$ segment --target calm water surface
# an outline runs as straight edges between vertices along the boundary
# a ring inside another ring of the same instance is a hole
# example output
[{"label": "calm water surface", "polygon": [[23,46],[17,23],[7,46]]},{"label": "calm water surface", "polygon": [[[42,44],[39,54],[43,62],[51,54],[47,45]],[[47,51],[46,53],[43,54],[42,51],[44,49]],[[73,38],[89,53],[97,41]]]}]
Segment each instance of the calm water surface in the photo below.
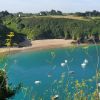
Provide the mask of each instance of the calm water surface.
[{"label": "calm water surface", "polygon": [[[42,100],[50,100],[50,97],[57,94],[60,96],[61,100],[65,100],[66,93],[64,91],[66,85],[66,81],[69,80],[70,82],[74,82],[77,78],[80,81],[84,80],[83,79],[87,80],[93,78],[94,75],[95,77],[96,68],[98,61],[98,57],[96,56],[100,56],[100,46],[97,47],[97,50],[95,46],[92,46],[88,47],[68,48],[52,49],[48,50],[25,52],[18,53],[11,55],[9,59],[8,70],[8,79],[12,86],[17,86],[18,83],[22,83],[23,85],[22,89],[10,100],[32,100],[32,98],[35,98],[35,100],[40,100],[41,97],[45,98]],[[85,59],[89,61],[88,62],[85,67],[86,68],[82,68],[81,64],[83,63]],[[67,64],[66,62],[65,66],[61,66],[61,63],[65,62],[66,59],[67,60]],[[73,86],[69,86],[70,93],[71,92],[75,91],[71,87]],[[90,84],[94,89],[95,87],[95,82],[94,82]],[[38,81],[40,82],[40,84],[36,84],[33,82]],[[69,75],[72,70],[74,73],[73,75]],[[93,90],[92,88],[91,92]]]}]

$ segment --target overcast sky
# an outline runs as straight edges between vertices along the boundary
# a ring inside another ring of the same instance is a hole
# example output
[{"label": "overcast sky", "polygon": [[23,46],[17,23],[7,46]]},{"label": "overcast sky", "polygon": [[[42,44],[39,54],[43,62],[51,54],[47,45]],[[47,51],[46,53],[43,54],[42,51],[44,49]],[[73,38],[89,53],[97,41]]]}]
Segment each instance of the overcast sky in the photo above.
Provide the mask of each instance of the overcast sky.
[{"label": "overcast sky", "polygon": [[88,11],[96,10],[100,11],[100,0],[0,0],[0,11],[5,10],[9,11],[10,12],[29,12],[34,13],[42,11],[50,11],[51,9],[60,10],[64,12],[74,12],[83,11],[81,12]]}]

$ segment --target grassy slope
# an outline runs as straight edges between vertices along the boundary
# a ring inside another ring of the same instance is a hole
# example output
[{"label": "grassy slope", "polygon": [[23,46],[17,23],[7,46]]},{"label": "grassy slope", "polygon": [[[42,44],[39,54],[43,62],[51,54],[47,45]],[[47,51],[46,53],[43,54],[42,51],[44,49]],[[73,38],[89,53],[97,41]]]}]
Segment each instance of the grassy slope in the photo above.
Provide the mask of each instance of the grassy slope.
[{"label": "grassy slope", "polygon": [[[61,19],[59,18],[63,19],[61,18],[68,19],[73,19],[78,20],[89,21],[91,18],[80,17],[71,15],[65,16],[59,16],[55,15],[57,16],[34,16],[34,17],[39,18],[57,18]],[[33,18],[32,16],[30,17],[22,17],[25,18]],[[93,19],[97,18],[98,17],[93,17]]]},{"label": "grassy slope", "polygon": [[[39,18],[52,18],[57,19],[55,18],[62,19],[71,19],[78,20],[87,21],[91,21],[91,19],[100,19],[100,17],[93,17],[89,18],[81,17],[70,15],[66,16],[37,16],[25,17],[21,17],[22,19],[26,19]],[[15,30],[17,30],[16,24],[17,25],[16,23],[11,20],[13,19],[6,19],[6,21],[4,21],[4,24],[9,28]],[[6,24],[9,22],[11,22],[11,24]]]},{"label": "grassy slope", "polygon": [[[35,16],[25,17],[21,17],[22,21],[20,22],[22,23],[26,26],[31,22],[33,23],[31,24],[34,25],[35,24],[36,26],[39,21],[41,22],[43,21],[40,21],[42,18],[47,20],[48,21],[47,19],[51,19],[49,20],[54,19],[58,19],[58,24],[59,22],[59,25],[65,22],[67,19],[71,21],[71,22],[75,21],[75,23],[79,23],[77,22],[81,23],[79,22],[85,23],[92,22],[92,20],[96,20],[100,18],[100,17],[94,17],[88,18],[84,17],[80,17],[69,15],[65,16]],[[15,17],[11,18],[7,18],[3,21],[4,25],[11,29],[12,31],[16,31],[14,32],[25,34],[30,36],[28,37],[33,37],[29,35],[31,35],[36,34],[34,32],[34,28],[33,27],[35,26],[33,26],[30,28],[31,27],[26,27],[22,29],[20,29],[22,30],[18,29],[17,25],[18,27],[18,22],[17,24],[16,19],[19,17]],[[9,24],[7,23],[12,22]],[[43,25],[45,25],[44,22]],[[37,19],[36,21],[34,20]],[[61,18],[61,21],[59,21],[60,20]],[[40,22],[39,24],[41,25]],[[31,21],[35,21],[33,22]]]}]

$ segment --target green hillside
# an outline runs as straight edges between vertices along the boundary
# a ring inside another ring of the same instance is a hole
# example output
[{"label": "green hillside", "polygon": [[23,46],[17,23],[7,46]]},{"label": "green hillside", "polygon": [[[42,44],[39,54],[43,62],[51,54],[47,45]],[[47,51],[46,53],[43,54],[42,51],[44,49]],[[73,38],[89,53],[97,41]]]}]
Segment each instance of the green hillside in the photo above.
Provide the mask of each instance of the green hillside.
[{"label": "green hillside", "polygon": [[[28,39],[32,40],[41,39],[60,39],[58,38],[67,39],[72,39],[79,40],[81,42],[89,42],[87,41],[93,39],[97,42],[99,42],[100,36],[100,20],[99,18],[91,17],[93,18],[81,17],[75,17],[55,16],[32,16],[26,17],[20,16],[20,17],[12,15],[7,15],[1,18],[0,31],[1,35],[6,33],[6,34],[11,31],[15,32],[15,36],[13,40],[18,44],[19,42],[24,40],[25,36]],[[4,37],[5,39],[5,36]]]}]

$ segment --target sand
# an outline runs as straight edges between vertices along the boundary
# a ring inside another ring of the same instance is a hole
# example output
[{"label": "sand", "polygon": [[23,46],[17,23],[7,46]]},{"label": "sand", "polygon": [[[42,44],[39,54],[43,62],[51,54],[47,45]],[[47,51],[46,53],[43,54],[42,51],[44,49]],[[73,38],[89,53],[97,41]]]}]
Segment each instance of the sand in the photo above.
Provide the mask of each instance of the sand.
[{"label": "sand", "polygon": [[[35,40],[31,42],[32,44],[32,46],[19,48],[17,47],[12,47],[10,48],[10,52],[24,51],[29,50],[39,50],[46,49],[55,48],[66,47],[73,46],[72,42],[75,40],[71,40],[57,39],[48,39],[46,40]],[[9,52],[9,48],[0,48],[0,53],[2,53]]]}]

